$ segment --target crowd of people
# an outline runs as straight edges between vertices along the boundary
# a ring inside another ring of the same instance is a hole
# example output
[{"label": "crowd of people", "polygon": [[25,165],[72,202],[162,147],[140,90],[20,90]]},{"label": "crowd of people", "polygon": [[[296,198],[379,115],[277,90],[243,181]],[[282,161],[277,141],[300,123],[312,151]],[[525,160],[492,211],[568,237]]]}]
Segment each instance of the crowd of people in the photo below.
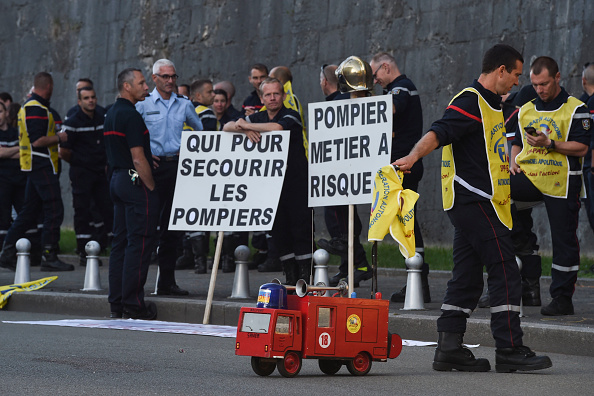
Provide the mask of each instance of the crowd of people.
[{"label": "crowd of people", "polygon": [[[75,268],[58,257],[60,230],[64,213],[59,180],[60,160],[68,161],[74,211],[74,225],[81,267],[86,263],[85,244],[97,239],[104,249],[110,246],[108,298],[113,318],[155,319],[158,313],[155,304],[144,299],[144,286],[152,254],[156,252],[159,268],[157,295],[184,296],[190,294],[175,283],[176,270],[192,269],[198,274],[207,273],[210,238],[209,231],[176,232],[168,230],[183,130],[240,132],[256,143],[264,132],[279,130],[291,131],[286,174],[272,231],[251,233],[251,244],[257,251],[251,262],[251,270],[284,272],[287,286],[302,278],[310,281],[312,254],[316,246],[312,224],[312,209],[307,206],[307,132],[301,105],[293,90],[293,77],[289,67],[253,64],[247,78],[254,88],[239,111],[232,106],[236,87],[229,81],[198,80],[181,85],[173,62],[162,58],[153,64],[151,78],[155,88],[150,92],[142,70],[128,67],[117,75],[118,100],[105,108],[99,106],[92,81],[84,77],[76,83],[77,104],[68,111],[64,123],[50,104],[53,88],[53,77],[44,71],[35,75],[31,91],[22,107],[7,93],[0,93],[0,217],[1,267],[16,270],[16,241],[23,236],[32,240],[31,265],[40,265],[42,271],[71,271]],[[437,322],[439,339],[433,366],[435,370],[489,371],[487,359],[476,359],[462,344],[467,319],[477,306],[491,308],[498,371],[533,370],[551,367],[550,358],[536,355],[523,345],[519,319],[520,298],[525,305],[541,306],[542,315],[574,315],[572,297],[579,267],[579,245],[576,236],[580,198],[585,200],[590,223],[594,225],[594,207],[583,192],[590,189],[592,115],[594,111],[594,64],[585,64],[582,77],[584,93],[579,101],[560,87],[560,70],[554,59],[541,55],[530,66],[530,85],[509,95],[523,71],[524,59],[514,48],[500,44],[486,51],[479,78],[453,98],[442,117],[423,135],[422,98],[412,80],[400,71],[393,55],[381,51],[367,62],[352,56],[339,65],[322,65],[319,76],[321,90],[328,102],[370,95],[376,83],[392,96],[393,123],[391,161],[405,173],[403,188],[417,191],[423,175],[422,157],[442,147],[441,179],[444,207],[453,225],[454,268]],[[317,245],[342,258],[338,273],[330,279],[331,286],[348,277],[348,206],[325,206],[323,215],[331,239],[318,239]],[[531,207],[543,201],[550,221],[553,253],[551,300],[546,306],[540,300],[541,265],[537,237],[532,231]],[[235,271],[233,253],[238,244],[248,245],[250,235],[245,232],[225,232],[220,266],[225,273]],[[354,285],[371,278],[372,272],[359,239],[363,225],[355,215]],[[424,302],[430,302],[428,263],[423,263],[421,275]],[[416,252],[424,258],[423,239],[417,212],[415,218]],[[390,295],[393,302],[404,302],[406,286]],[[488,291],[483,296],[483,266],[488,272]],[[520,273],[515,257],[523,263]]]}]

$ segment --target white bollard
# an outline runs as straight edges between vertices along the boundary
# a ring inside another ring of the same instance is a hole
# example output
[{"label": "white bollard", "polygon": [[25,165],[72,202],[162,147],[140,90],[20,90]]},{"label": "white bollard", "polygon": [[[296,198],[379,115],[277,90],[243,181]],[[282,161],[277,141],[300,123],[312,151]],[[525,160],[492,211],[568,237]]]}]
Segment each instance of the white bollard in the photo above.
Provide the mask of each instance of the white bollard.
[{"label": "white bollard", "polygon": [[250,251],[248,247],[244,245],[240,245],[234,250],[236,268],[235,273],[232,294],[229,298],[236,299],[250,298],[249,287],[249,278],[248,267]]},{"label": "white bollard", "polygon": [[[314,279],[313,281],[314,285],[319,286],[322,282],[325,286],[329,286],[328,267],[327,263],[329,262],[330,256],[326,250],[323,249],[319,249],[314,252],[313,256],[314,264]],[[324,292],[320,292],[319,296],[325,296],[330,297],[332,292],[328,290]]]},{"label": "white bollard", "polygon": [[17,255],[17,261],[15,273],[14,283],[17,284],[23,283],[30,282],[30,256],[31,244],[29,240],[25,238],[22,238],[17,241],[16,245]]},{"label": "white bollard", "polygon": [[89,241],[85,246],[85,250],[87,254],[87,262],[85,276],[84,286],[82,291],[98,291],[102,290],[100,279],[99,268],[99,264],[98,255],[101,249],[99,243],[95,241]]},{"label": "white bollard", "polygon": [[404,306],[403,310],[424,310],[424,304],[422,287],[421,276],[423,262],[423,258],[419,253],[415,253],[415,255],[405,260],[408,276]]}]

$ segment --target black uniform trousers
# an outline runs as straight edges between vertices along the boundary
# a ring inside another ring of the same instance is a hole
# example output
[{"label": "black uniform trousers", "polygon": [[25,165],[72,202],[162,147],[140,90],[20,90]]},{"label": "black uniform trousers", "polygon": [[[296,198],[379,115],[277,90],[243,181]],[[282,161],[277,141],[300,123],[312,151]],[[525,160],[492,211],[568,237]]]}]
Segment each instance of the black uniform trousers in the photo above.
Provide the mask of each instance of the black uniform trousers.
[{"label": "black uniform trousers", "polygon": [[[347,240],[348,234],[349,205],[343,205],[341,206],[330,206],[324,207],[324,216],[327,229],[332,238],[339,238],[343,237]],[[357,212],[357,208],[355,205],[354,210],[354,266],[356,269],[361,268],[366,268],[368,264],[365,251],[359,239],[362,229],[362,224]],[[339,272],[346,274],[348,271],[348,256],[342,256],[339,268]]]},{"label": "black uniform trousers", "polygon": [[158,248],[158,257],[160,273],[157,288],[167,290],[175,284],[175,266],[178,255],[177,248],[182,240],[184,233],[179,231],[169,231],[168,227],[175,187],[178,163],[178,156],[173,157],[161,157],[158,168],[153,170],[153,174],[159,199],[158,220],[159,227]]},{"label": "black uniform trousers", "polygon": [[104,228],[111,231],[113,227],[113,205],[110,199],[109,192],[109,186],[105,172],[99,171],[94,171],[81,167],[71,166],[69,173],[72,189],[74,213],[74,226],[76,234],[78,249],[80,253],[84,254],[86,243],[95,235],[96,229],[92,224],[94,220],[93,214],[91,210],[92,203],[94,202],[99,211],[104,224]]},{"label": "black uniform trousers", "polygon": [[5,243],[14,245],[21,238],[25,236],[26,231],[37,228],[38,220],[41,212],[43,216],[43,227],[41,239],[43,246],[57,247],[60,239],[60,229],[63,219],[64,211],[58,175],[54,174],[51,167],[46,167],[39,169],[34,169],[28,173],[24,203],[16,219],[10,228],[5,238]]},{"label": "black uniform trousers", "polygon": [[113,173],[110,185],[110,192],[114,207],[114,236],[110,255],[109,268],[109,294],[108,298],[112,312],[122,312],[124,308],[134,310],[144,309],[144,288],[150,263],[151,254],[153,250],[158,218],[158,194],[154,191],[149,191],[143,184],[133,185],[127,169],[116,169]]},{"label": "black uniform trousers", "polygon": [[467,319],[476,307],[483,290],[483,267],[486,267],[488,275],[488,285],[491,307],[491,329],[497,348],[504,348],[522,345],[522,333],[519,316],[521,293],[521,280],[518,266],[515,260],[510,230],[500,222],[491,203],[485,201],[465,204],[456,203],[447,213],[455,229],[453,248],[453,256],[454,266],[451,279],[448,284],[440,318],[436,321],[438,332],[465,333]]},{"label": "black uniform trousers", "polygon": [[12,212],[13,206],[18,215],[21,210],[24,202],[26,185],[26,177],[25,172],[17,171],[17,175],[6,175],[0,174],[0,184],[2,191],[0,194],[0,245],[1,247],[12,222]]},{"label": "black uniform trousers", "polygon": [[541,193],[524,174],[511,175],[510,179],[512,195],[512,199],[520,201],[533,201],[544,200],[550,226],[553,252],[553,260],[551,273],[552,277],[550,292],[552,298],[563,296],[571,298],[574,292],[580,262],[579,243],[577,236],[578,219],[580,206],[579,194],[581,189],[581,177],[577,175],[569,176],[567,199],[550,197]]},{"label": "black uniform trousers", "polygon": [[282,263],[294,258],[298,264],[307,262],[311,263],[313,244],[313,238],[312,221],[313,209],[308,207],[307,192],[307,185],[304,183],[293,184],[291,179],[285,178],[271,235]]},{"label": "black uniform trousers", "polygon": [[512,203],[512,209],[513,227],[511,236],[513,242],[515,255],[520,259],[522,263],[521,274],[523,278],[539,279],[542,274],[541,258],[538,254],[539,247],[537,243],[537,237],[532,231],[533,225],[532,212],[532,208],[517,210],[516,205]]}]

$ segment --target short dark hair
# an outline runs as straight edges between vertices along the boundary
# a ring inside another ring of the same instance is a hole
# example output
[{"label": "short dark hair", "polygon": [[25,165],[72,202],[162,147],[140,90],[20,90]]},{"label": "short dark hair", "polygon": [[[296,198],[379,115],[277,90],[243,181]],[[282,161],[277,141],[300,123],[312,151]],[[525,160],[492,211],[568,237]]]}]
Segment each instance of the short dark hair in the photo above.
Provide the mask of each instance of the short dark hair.
[{"label": "short dark hair", "polygon": [[8,101],[13,102],[13,99],[11,95],[7,92],[1,92],[0,95],[0,100],[4,101]]},{"label": "short dark hair", "polygon": [[187,84],[182,84],[178,86],[178,88],[185,87],[189,92],[190,90],[190,86]]},{"label": "short dark hair", "polygon": [[505,44],[496,44],[485,53],[482,63],[482,74],[487,74],[492,72],[502,65],[504,65],[507,72],[510,73],[515,68],[517,60],[524,63],[524,60],[522,56],[517,50],[510,46]]},{"label": "short dark hair", "polygon": [[549,72],[549,76],[555,77],[559,71],[558,63],[552,58],[547,56],[540,56],[534,60],[531,66],[531,71],[536,75],[540,75],[544,68]]},{"label": "short dark hair", "polygon": [[5,105],[1,100],[0,102],[0,106],[5,110],[3,111],[7,111],[7,109]]},{"label": "short dark hair", "polygon": [[79,89],[77,95],[78,93],[78,98],[79,100],[82,99],[82,92],[85,91],[93,91],[94,93],[94,89],[95,88],[91,87],[86,86],[88,87],[83,87]]},{"label": "short dark hair", "polygon": [[53,80],[52,75],[46,72],[40,72],[35,75],[34,80],[34,88],[39,89],[46,89],[49,85],[53,84]]},{"label": "short dark hair", "polygon": [[193,97],[196,93],[200,91],[204,85],[208,84],[212,85],[212,81],[207,79],[201,79],[193,82],[190,86],[190,96]]},{"label": "short dark hair", "polygon": [[94,85],[93,81],[89,78],[79,78],[77,82],[77,83],[80,82],[85,82],[89,84],[90,84],[91,87],[95,86]]},{"label": "short dark hair", "polygon": [[226,100],[228,100],[228,96],[226,91],[222,89],[218,89],[214,90],[215,95],[222,95],[224,96]]},{"label": "short dark hair", "polygon": [[124,83],[129,83],[131,85],[134,80],[134,72],[138,71],[142,73],[143,72],[139,69],[135,68],[126,68],[119,73],[117,77],[117,88],[120,93],[123,89],[124,85]]},{"label": "short dark hair", "polygon": [[251,70],[255,69],[264,73],[267,75],[269,74],[269,71],[266,65],[259,63],[254,63],[250,69],[250,76],[251,74]]}]

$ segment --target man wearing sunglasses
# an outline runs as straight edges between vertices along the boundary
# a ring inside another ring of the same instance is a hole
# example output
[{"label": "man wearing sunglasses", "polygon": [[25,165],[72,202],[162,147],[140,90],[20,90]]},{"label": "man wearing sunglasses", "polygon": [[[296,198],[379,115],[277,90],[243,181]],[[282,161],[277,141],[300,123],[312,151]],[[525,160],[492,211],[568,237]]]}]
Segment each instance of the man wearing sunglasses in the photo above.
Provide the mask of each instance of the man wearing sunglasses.
[{"label": "man wearing sunglasses", "polygon": [[[391,157],[392,162],[408,154],[422,135],[422,109],[418,92],[414,84],[406,75],[401,73],[393,56],[384,51],[375,55],[370,62],[373,73],[374,82],[382,86],[384,92],[392,94],[393,104],[393,127]],[[409,189],[417,192],[419,183],[423,175],[423,164],[420,159],[405,177],[402,185],[404,189]],[[424,259],[424,243],[418,220],[418,213],[415,206],[415,217],[414,222],[415,232],[416,250]],[[431,302],[428,280],[429,266],[424,261],[421,275],[424,303]],[[400,290],[392,294],[391,302],[404,302],[406,293],[406,285]]]},{"label": "man wearing sunglasses", "polygon": [[176,247],[183,233],[167,230],[175,186],[181,139],[184,122],[194,130],[203,130],[203,126],[191,102],[186,97],[174,93],[175,86],[178,78],[174,64],[168,59],[159,59],[153,66],[152,78],[155,84],[155,88],[145,100],[136,103],[136,109],[142,116],[149,130],[151,150],[153,155],[154,165],[153,175],[157,191],[159,196],[160,232],[158,256],[160,273],[157,288],[157,294],[178,296],[189,295],[188,291],[179,288],[175,281],[175,265],[177,257]]}]

